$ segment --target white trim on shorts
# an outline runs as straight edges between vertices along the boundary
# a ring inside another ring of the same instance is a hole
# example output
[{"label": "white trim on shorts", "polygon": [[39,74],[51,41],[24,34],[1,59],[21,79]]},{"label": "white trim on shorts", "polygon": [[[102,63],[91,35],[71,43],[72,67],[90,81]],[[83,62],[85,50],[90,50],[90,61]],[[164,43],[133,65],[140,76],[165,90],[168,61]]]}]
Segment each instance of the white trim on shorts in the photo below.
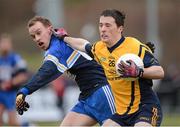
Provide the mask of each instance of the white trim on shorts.
[{"label": "white trim on shorts", "polygon": [[111,90],[108,85],[106,85],[102,87],[103,90],[105,94],[109,104],[112,114],[114,114],[116,111],[114,98],[112,94]]}]

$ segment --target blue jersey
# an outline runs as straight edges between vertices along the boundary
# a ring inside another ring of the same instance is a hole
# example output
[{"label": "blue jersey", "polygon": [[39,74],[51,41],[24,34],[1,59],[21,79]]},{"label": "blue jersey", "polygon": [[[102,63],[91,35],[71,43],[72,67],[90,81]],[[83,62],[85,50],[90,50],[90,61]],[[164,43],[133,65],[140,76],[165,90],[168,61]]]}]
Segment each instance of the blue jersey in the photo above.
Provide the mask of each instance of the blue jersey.
[{"label": "blue jersey", "polygon": [[5,56],[0,56],[0,82],[7,81],[11,80],[11,79],[13,76],[14,75],[19,72],[19,71],[24,70],[26,69],[26,65],[25,61],[21,58],[21,56],[15,53],[12,52],[10,53]]},{"label": "blue jersey", "polygon": [[[15,53],[11,52],[5,56],[0,56],[0,86],[2,82],[6,82],[11,80],[13,77],[22,72],[25,72],[26,70],[26,65],[25,61],[21,58],[21,56]],[[14,86],[10,88],[12,89],[4,90],[0,89],[0,104],[4,105],[5,108],[10,111],[15,109],[15,101],[14,101],[16,97],[17,88],[18,87]]]},{"label": "blue jersey", "polygon": [[[39,74],[36,74],[34,77],[25,87],[28,88],[28,94],[32,93],[33,92],[48,83],[56,78],[62,74],[66,71],[70,72],[71,74],[75,75],[75,79],[81,91],[80,98],[81,99],[88,97],[90,94],[103,85],[108,84],[103,70],[102,67],[92,60],[93,61],[88,60],[84,57],[77,51],[73,49],[69,46],[63,41],[52,35],[49,47],[47,51],[45,52],[44,57],[44,67],[39,69]],[[47,64],[45,66],[45,63],[49,63]],[[48,73],[46,74],[41,74],[43,73]],[[37,77],[41,77],[42,78],[37,78]],[[49,70],[46,69],[50,68],[49,69]],[[46,70],[48,71],[43,71]]]},{"label": "blue jersey", "polygon": [[107,84],[106,78],[105,77],[104,72],[100,65],[99,65],[94,61],[92,61],[88,60],[81,55],[78,51],[73,49],[69,46],[63,41],[54,36],[52,36],[49,48],[45,53],[45,57],[44,61],[46,61],[48,60],[53,62],[57,67],[60,73],[65,73],[63,72],[68,71],[72,74],[75,75],[75,79],[77,83],[79,86],[81,92],[84,92],[80,95],[87,96],[84,94],[87,94],[93,91],[98,86],[100,86],[97,84]]}]

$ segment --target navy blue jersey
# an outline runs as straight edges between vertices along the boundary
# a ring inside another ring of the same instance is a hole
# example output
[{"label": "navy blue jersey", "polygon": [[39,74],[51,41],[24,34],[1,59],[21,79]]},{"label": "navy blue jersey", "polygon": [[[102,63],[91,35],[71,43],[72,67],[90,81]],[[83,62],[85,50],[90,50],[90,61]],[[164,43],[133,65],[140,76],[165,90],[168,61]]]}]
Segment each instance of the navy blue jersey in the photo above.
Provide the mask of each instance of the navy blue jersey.
[{"label": "navy blue jersey", "polygon": [[69,46],[63,41],[52,35],[50,45],[48,49],[45,53],[44,56],[44,62],[43,66],[39,69],[38,73],[29,81],[25,87],[29,89],[29,94],[33,92],[48,83],[56,78],[62,74],[66,71],[70,72],[71,74],[75,75],[75,79],[81,91],[80,98],[85,98],[91,94],[95,90],[103,85],[108,84],[103,70],[101,66],[99,65],[93,60],[92,61],[88,60],[84,57],[77,51],[73,49]]}]

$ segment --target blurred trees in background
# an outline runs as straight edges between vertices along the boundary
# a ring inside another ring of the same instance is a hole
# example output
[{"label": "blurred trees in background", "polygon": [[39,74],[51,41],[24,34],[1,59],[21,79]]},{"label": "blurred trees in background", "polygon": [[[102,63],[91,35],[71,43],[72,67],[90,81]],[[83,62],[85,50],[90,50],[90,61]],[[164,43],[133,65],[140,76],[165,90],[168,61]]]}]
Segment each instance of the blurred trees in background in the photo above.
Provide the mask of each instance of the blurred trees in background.
[{"label": "blurred trees in background", "polygon": [[[146,0],[111,0],[64,0],[65,23],[65,27],[70,34],[77,37],[80,36],[82,37],[82,30],[85,24],[89,24],[93,25],[95,30],[94,37],[91,41],[98,40],[99,36],[98,35],[98,21],[100,13],[105,9],[113,8],[123,10],[126,14],[125,32],[125,36],[134,36],[142,41],[146,41]],[[11,1],[5,0],[0,0],[0,34],[6,32],[7,32],[13,35],[15,45],[15,49],[19,52],[24,54],[25,59],[29,59],[30,64],[37,64],[39,60],[35,60],[37,63],[32,62],[32,59],[38,59],[41,54],[39,50],[35,47],[30,38],[27,31],[26,26],[27,22],[31,17],[35,15],[34,8],[34,4],[37,0],[15,0]],[[159,22],[159,33],[160,43],[162,43],[163,49],[163,57],[161,62],[164,67],[168,66],[168,64],[175,63],[180,67],[180,35],[180,0],[159,0],[158,10]],[[31,67],[36,67],[35,65]]]}]

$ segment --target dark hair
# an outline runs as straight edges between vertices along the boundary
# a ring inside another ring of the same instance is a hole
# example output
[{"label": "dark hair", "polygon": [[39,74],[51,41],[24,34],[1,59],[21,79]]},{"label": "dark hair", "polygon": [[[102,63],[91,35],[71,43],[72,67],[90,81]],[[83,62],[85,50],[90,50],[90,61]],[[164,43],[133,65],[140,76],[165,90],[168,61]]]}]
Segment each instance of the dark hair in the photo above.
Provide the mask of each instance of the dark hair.
[{"label": "dark hair", "polygon": [[28,28],[32,26],[37,22],[39,21],[40,22],[45,26],[50,26],[53,24],[50,22],[51,21],[46,18],[41,16],[34,16],[34,17],[30,19],[27,26]]},{"label": "dark hair", "polygon": [[125,14],[124,13],[119,11],[115,9],[110,9],[112,10],[104,10],[101,14],[101,16],[105,16],[105,17],[109,16],[114,18],[116,23],[118,27],[120,26],[124,26]]}]

